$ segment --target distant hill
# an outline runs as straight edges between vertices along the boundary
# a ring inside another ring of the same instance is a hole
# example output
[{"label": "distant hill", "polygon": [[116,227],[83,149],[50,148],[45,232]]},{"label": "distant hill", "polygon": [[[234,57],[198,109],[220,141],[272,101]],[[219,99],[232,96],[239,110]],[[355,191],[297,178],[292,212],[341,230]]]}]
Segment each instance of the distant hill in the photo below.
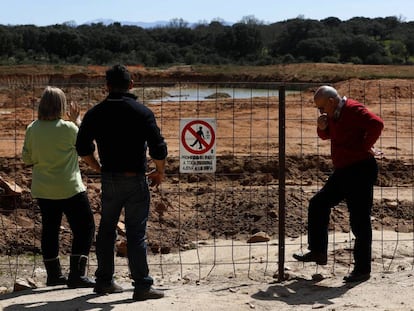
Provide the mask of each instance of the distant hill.
[{"label": "distant hill", "polygon": [[122,21],[116,21],[111,19],[107,19],[99,18],[101,19],[97,19],[85,22],[84,24],[94,24],[101,23],[104,25],[109,25],[118,22],[122,25],[137,26],[144,28],[151,28],[159,26],[164,26],[169,24],[169,21],[162,21],[146,22],[142,22]]},{"label": "distant hill", "polygon": [[[131,26],[136,26],[144,28],[150,28],[166,26],[172,21],[164,21],[144,22],[136,21],[138,22],[128,21],[117,21],[112,19],[108,19],[100,18],[101,19],[97,19],[85,22],[84,24],[88,24],[86,25],[101,23],[106,26],[114,23],[118,22],[122,25]],[[192,23],[188,22],[189,27],[193,28],[196,25],[200,23]],[[233,23],[225,21],[224,21],[220,23],[231,26]]]}]

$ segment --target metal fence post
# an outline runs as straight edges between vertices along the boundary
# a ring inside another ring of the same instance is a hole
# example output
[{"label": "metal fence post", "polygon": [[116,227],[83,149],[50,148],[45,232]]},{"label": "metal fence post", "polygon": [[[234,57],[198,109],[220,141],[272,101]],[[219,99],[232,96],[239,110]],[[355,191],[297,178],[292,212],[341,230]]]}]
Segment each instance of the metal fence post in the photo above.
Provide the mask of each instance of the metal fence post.
[{"label": "metal fence post", "polygon": [[278,194],[279,198],[279,227],[278,234],[279,244],[278,251],[279,249],[278,268],[278,279],[280,282],[284,280],[284,273],[285,251],[285,137],[285,102],[285,86],[279,86],[279,135],[278,133],[279,140],[279,172],[278,176],[279,186]]}]

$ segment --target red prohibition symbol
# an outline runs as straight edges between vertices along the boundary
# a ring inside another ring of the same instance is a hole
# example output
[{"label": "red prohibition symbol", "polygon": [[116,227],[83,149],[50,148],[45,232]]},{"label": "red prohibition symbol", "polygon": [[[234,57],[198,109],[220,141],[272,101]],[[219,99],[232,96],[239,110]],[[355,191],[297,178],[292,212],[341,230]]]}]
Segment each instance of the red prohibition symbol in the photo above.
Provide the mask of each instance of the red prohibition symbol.
[{"label": "red prohibition symbol", "polygon": [[[215,135],[214,130],[209,123],[202,120],[194,120],[185,125],[181,134],[181,140],[183,145],[186,150],[192,154],[203,154],[209,151],[214,145],[215,139]],[[202,126],[206,127],[209,131],[211,135],[210,142],[206,141],[202,130]],[[194,137],[194,141],[192,144],[188,144],[185,138],[187,131]],[[194,130],[192,127],[193,125],[197,125],[198,130]],[[196,144],[200,147],[196,148]]]}]

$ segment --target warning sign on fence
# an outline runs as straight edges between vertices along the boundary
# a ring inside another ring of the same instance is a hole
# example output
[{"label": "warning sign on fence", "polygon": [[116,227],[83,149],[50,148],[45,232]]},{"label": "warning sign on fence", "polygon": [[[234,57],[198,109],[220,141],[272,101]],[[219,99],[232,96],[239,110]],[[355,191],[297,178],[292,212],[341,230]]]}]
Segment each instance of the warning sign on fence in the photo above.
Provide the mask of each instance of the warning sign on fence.
[{"label": "warning sign on fence", "polygon": [[194,119],[185,118],[180,120],[180,173],[211,173],[216,171],[216,157],[215,153],[216,151],[215,145],[216,121],[214,118]]}]

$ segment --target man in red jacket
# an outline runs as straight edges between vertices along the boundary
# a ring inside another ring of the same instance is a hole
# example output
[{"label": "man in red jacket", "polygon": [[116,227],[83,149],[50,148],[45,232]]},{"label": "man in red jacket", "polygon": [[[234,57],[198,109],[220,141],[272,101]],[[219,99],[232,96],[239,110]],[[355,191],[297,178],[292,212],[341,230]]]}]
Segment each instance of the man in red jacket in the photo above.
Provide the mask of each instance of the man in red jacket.
[{"label": "man in red jacket", "polygon": [[315,262],[320,265],[327,265],[328,227],[331,209],[345,199],[350,215],[350,225],[355,238],[354,253],[354,269],[349,275],[344,277],[344,282],[355,282],[368,280],[371,272],[371,256],[372,240],[371,211],[373,203],[373,189],[378,173],[378,166],[374,157],[376,152],[373,146],[379,137],[384,127],[383,120],[371,112],[362,104],[354,100],[339,96],[337,90],[329,86],[320,86],[314,96],[315,105],[321,114],[317,121],[317,132],[320,139],[331,139],[331,154],[334,170],[324,186],[310,199],[308,213],[308,247],[310,252],[303,254],[293,254],[294,259],[304,262]]}]

